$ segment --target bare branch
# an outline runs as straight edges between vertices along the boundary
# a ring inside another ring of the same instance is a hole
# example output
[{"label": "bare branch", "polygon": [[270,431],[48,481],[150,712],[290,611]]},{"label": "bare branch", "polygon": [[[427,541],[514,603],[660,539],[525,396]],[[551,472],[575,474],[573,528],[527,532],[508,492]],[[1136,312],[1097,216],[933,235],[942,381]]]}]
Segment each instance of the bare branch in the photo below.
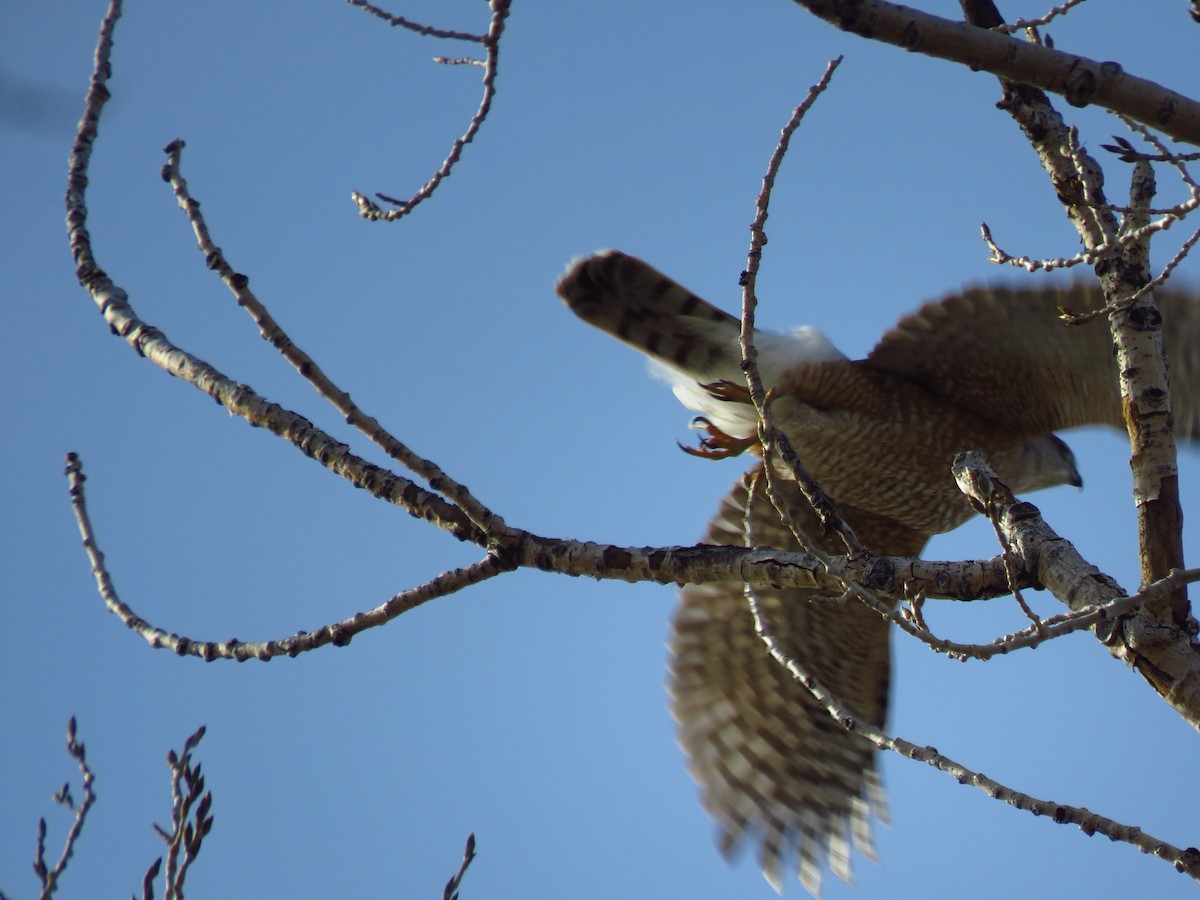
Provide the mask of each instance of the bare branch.
[{"label": "bare branch", "polygon": [[[824,526],[836,532],[851,553],[860,551],[862,546],[833,503],[807,471],[784,433],[775,426],[768,399],[757,366],[757,350],[754,344],[755,312],[757,301],[755,290],[757,274],[767,237],[764,230],[774,183],[793,134],[817,98],[827,87],[843,57],[839,56],[829,61],[822,76],[792,113],[771,156],[756,203],[756,216],[750,227],[751,239],[746,268],[739,281],[743,289],[741,327],[739,340],[750,399],[759,415],[759,437],[767,458],[776,450],[792,477]],[[774,466],[769,463],[766,467],[768,493],[776,509],[803,546],[820,556],[813,541],[801,532],[773,484]]]},{"label": "bare branch", "polygon": [[1116,62],[1100,62],[1028,42],[990,30],[991,25],[976,26],[935,16],[912,8],[880,0],[859,0],[851,5],[837,0],[795,0],[798,4],[835,27],[865,37],[943,59],[1061,95],[1073,106],[1095,104],[1129,116],[1161,131],[1176,140],[1200,145],[1200,103],[1155,83],[1127,73]]},{"label": "bare branch", "polygon": [[162,172],[164,180],[170,184],[177,200],[192,226],[208,268],[215,271],[258,326],[261,336],[277,350],[346,420],[407,469],[427,481],[432,489],[440,493],[465,514],[485,536],[503,531],[506,526],[501,518],[477,500],[465,486],[452,479],[435,463],[415,453],[390,433],[374,418],[365,414],[351,399],[350,395],[335,384],[312,358],[295,344],[249,287],[249,278],[232,270],[221,249],[212,241],[198,202],[192,198],[180,170],[180,165],[184,142],[177,139],[165,148],[169,159]]},{"label": "bare branch", "polygon": [[39,820],[37,840],[33,868],[41,883],[40,900],[48,900],[53,896],[73,854],[75,846],[82,832],[87,815],[96,800],[94,788],[95,775],[87,763],[84,744],[76,739],[76,719],[72,716],[68,722],[66,740],[67,753],[75,760],[80,772],[83,790],[83,801],[76,806],[67,783],[53,797],[56,803],[66,807],[75,814],[58,860],[51,866],[47,865],[45,854],[45,842],[47,835],[47,824],[45,818]]},{"label": "bare branch", "polygon": [[[879,749],[887,749],[907,758],[925,762],[965,783],[973,785],[990,796],[1038,816],[1049,815],[1059,824],[1075,823],[1087,834],[1102,833],[1114,840],[1126,842],[1172,863],[1177,869],[1200,881],[1200,852],[1191,848],[1184,850],[1145,834],[1138,828],[1123,824],[1083,809],[1036,798],[1014,790],[945,756],[932,747],[921,747],[901,738],[890,736],[853,713],[799,660],[787,654],[780,642],[767,626],[755,587],[746,584],[744,591],[758,637],[763,641],[773,659],[788,670],[792,677],[806,688],[840,726],[869,740]],[[997,529],[1001,533],[1000,516],[1004,500],[1012,501],[1011,493],[995,477],[980,454],[961,454],[955,463],[956,477],[974,505],[982,511],[995,512]],[[1200,578],[1200,570],[1190,573],[1175,572],[1163,592],[1175,589],[1185,576]],[[1002,533],[1007,571],[1012,578],[1018,570],[1009,560],[1009,534]],[[753,543],[752,517],[748,511],[743,524],[747,544]],[[1042,639],[1046,639],[1048,629],[1038,623],[1035,627]]]},{"label": "bare branch", "polygon": [[[94,259],[87,225],[86,190],[88,182],[87,172],[102,110],[110,95],[108,88],[113,30],[120,11],[120,0],[113,0],[100,31],[92,80],[70,158],[66,198],[68,234],[79,280],[92,297],[112,332],[123,338],[140,355],[207,394],[232,413],[289,441],[299,450],[355,485],[432,523],[460,539],[484,543],[487,539],[460,509],[397,474],[367,462],[301,416],[257,395],[249,386],[235,382],[203,360],[173,345],[161,331],[140,319],[129,304],[126,292],[114,284]],[[238,282],[246,276],[232,276]]]},{"label": "bare branch", "polygon": [[475,837],[473,833],[468,836],[462,861],[458,870],[451,878],[446,885],[443,892],[443,900],[459,900],[458,889],[464,875],[475,857]]},{"label": "bare branch", "polygon": [[776,662],[788,669],[794,678],[806,688],[841,726],[870,740],[877,748],[889,750],[909,759],[926,763],[952,776],[961,784],[968,784],[996,799],[1037,816],[1044,816],[1058,824],[1076,824],[1086,835],[1100,833],[1115,841],[1128,843],[1171,864],[1179,871],[1200,882],[1200,852],[1192,848],[1182,849],[1145,833],[1140,828],[1123,824],[1085,809],[1034,797],[1014,790],[941,754],[933,747],[917,745],[901,738],[889,735],[858,718],[824,687],[819,680],[798,661],[784,652],[779,643],[766,627],[754,589],[748,585],[745,592],[757,633]]},{"label": "bare branch", "polygon": [[419,587],[399,593],[374,609],[356,614],[342,621],[325,625],[312,632],[301,632],[294,636],[263,642],[244,642],[234,638],[222,642],[198,641],[165,631],[147,622],[120,599],[104,562],[104,554],[99,548],[86,507],[82,462],[75,453],[67,456],[67,470],[73,508],[100,593],[110,611],[155,648],[168,649],[179,655],[191,655],[205,660],[230,659],[241,661],[252,658],[265,661],[278,656],[293,656],[327,645],[346,646],[356,633],[378,626],[434,598],[445,596],[494,576],[508,569],[495,555],[489,555],[471,566],[446,572]]},{"label": "bare branch", "polygon": [[1162,141],[1154,131],[1129,117],[1118,114],[1118,118],[1132,131],[1139,135],[1142,139],[1157,151],[1155,154],[1136,157],[1131,161],[1136,162],[1139,158],[1148,161],[1161,161],[1169,163],[1176,170],[1184,184],[1188,186],[1190,196],[1194,199],[1200,195],[1200,187],[1190,175],[1186,163],[1200,158],[1200,153],[1186,154],[1172,152]]},{"label": "bare branch", "polygon": [[[932,648],[958,658],[988,658],[1087,627],[1133,607],[1141,600],[1120,597],[1081,609],[1040,636],[1019,632],[987,645],[961,644],[941,639],[919,628],[875,594],[897,598],[916,592],[931,598],[974,600],[1004,596],[1011,592],[1012,576],[1003,557],[980,561],[948,562],[877,556],[867,553],[823,558],[766,549],[709,545],[657,548],[635,548],[553,539],[514,530],[499,555],[493,554],[470,566],[446,572],[420,586],[399,593],[375,608],[294,636],[260,642],[198,640],[171,633],[146,621],[118,596],[87,512],[81,459],[69,453],[66,467],[73,507],[100,594],[111,612],[152,647],[211,661],[221,659],[266,661],[281,656],[291,657],[326,645],[345,646],[358,632],[381,625],[417,607],[518,567],[603,579],[677,584],[737,580],[756,586],[774,585],[816,588],[835,595],[852,585],[856,596]],[[1035,582],[1017,573],[1019,586],[1034,586]]]},{"label": "bare branch", "polygon": [[[1190,152],[1186,153],[1169,151],[1153,154],[1137,151],[1127,139],[1119,136],[1114,136],[1114,145],[1101,145],[1102,148],[1116,155],[1122,161],[1131,163],[1139,160],[1165,162],[1187,162],[1200,160],[1200,152]],[[1132,127],[1139,129],[1145,128],[1139,124],[1135,124],[1127,117],[1119,117]]]},{"label": "bare branch", "polygon": [[1066,2],[1052,8],[1042,16],[1032,19],[1019,18],[1014,23],[994,26],[992,30],[1007,34],[1012,34],[1018,31],[1037,28],[1048,24],[1055,19],[1065,14],[1074,7],[1081,4],[1085,0],[1066,0]]},{"label": "bare branch", "polygon": [[[171,827],[169,831],[156,825],[155,830],[168,846],[164,876],[164,900],[183,900],[187,872],[198,856],[204,839],[211,830],[214,820],[211,814],[212,794],[206,791],[200,764],[192,765],[191,754],[204,736],[206,728],[202,725],[186,740],[181,755],[169,750],[167,761],[171,771],[172,799]],[[156,876],[162,860],[161,856],[149,869],[143,883],[144,892],[152,889],[150,884]]]},{"label": "bare branch", "polygon": [[359,7],[369,14],[381,20],[394,27],[401,27],[424,36],[460,40],[483,44],[487,40],[486,36],[451,30],[440,29],[418,23],[400,16],[391,14],[365,0],[347,0],[351,5]]},{"label": "bare branch", "polygon": [[481,68],[486,67],[485,61],[467,57],[459,57],[451,58],[440,56],[434,56],[433,61],[437,63],[450,66],[465,65],[476,66]]},{"label": "bare branch", "polygon": [[[1141,163],[1133,178],[1129,229],[1120,229],[1104,198],[1102,170],[1081,146],[1075,128],[1067,128],[1042,91],[1001,77],[1005,105],[1032,143],[1087,251],[1099,254],[1094,264],[1109,306],[1115,307],[1108,320],[1115,350],[1123,414],[1130,441],[1143,584],[1149,584],[1183,567],[1182,521],[1170,397],[1162,335],[1162,319],[1151,295],[1143,291],[1150,282],[1147,213],[1155,189],[1149,163]],[[1185,589],[1146,605],[1124,618],[1108,644],[1111,653],[1136,665],[1143,677],[1195,727],[1200,727],[1200,646],[1193,640],[1200,628],[1192,617]],[[969,21],[988,28],[1003,21],[992,0],[961,0]],[[1112,110],[1145,122],[1146,118],[1121,107],[1110,93],[1091,98]],[[1190,179],[1182,162],[1176,164],[1186,184]],[[1172,118],[1165,114],[1152,121],[1159,127]],[[1151,665],[1151,657],[1165,667]],[[1022,74],[1022,81],[1037,83]]]},{"label": "bare branch", "polygon": [[1032,622],[1034,631],[1040,635],[1045,634],[1044,625],[1024,600],[1018,582],[1018,562],[1014,557],[1013,550],[998,522],[996,509],[990,505],[986,512],[1002,551],[1005,567],[1013,597],[1026,617]]},{"label": "bare branch", "polygon": [[[492,16],[488,34],[476,39],[485,47],[486,57],[481,65],[484,69],[482,99],[464,134],[455,140],[450,151],[437,172],[408,201],[376,193],[377,198],[396,207],[386,213],[377,204],[358,192],[352,192],[352,200],[358,205],[360,217],[373,220],[394,221],[404,216],[433,193],[459,160],[465,146],[473,140],[488,115],[495,95],[500,43],[512,0],[490,0]],[[357,0],[349,1],[374,11],[374,7]],[[467,61],[438,58],[440,62],[462,63]]]},{"label": "bare branch", "polygon": [[[1073,610],[1106,605],[1125,596],[1119,585],[1082,558],[1071,544],[1061,538],[1043,521],[1034,505],[1017,500],[979,453],[963,453],[955,460],[954,473],[960,488],[980,511],[994,510],[995,519],[1018,558],[1025,576],[1036,579]],[[1180,625],[1160,613],[1171,597],[1180,593],[1189,579],[1177,568],[1154,582],[1167,588],[1158,590],[1137,608],[1096,626],[1096,635],[1112,655],[1138,671],[1173,708],[1194,727],[1200,728],[1200,656],[1195,651],[1196,623],[1190,616]]]}]

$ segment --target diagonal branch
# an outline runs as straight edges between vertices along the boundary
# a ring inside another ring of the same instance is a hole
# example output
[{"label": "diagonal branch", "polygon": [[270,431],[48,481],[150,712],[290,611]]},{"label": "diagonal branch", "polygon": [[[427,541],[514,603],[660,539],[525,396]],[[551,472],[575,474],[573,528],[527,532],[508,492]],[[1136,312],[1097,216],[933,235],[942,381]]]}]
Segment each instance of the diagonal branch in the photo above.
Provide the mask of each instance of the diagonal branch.
[{"label": "diagonal branch", "polygon": [[869,740],[879,749],[892,751],[903,757],[925,763],[953,777],[961,784],[968,784],[996,799],[1037,816],[1046,817],[1057,824],[1075,824],[1088,836],[1099,833],[1113,840],[1130,844],[1173,865],[1177,870],[1200,882],[1200,852],[1193,848],[1180,848],[1148,834],[1137,827],[1123,824],[1085,809],[1031,796],[1008,787],[941,754],[933,747],[917,745],[902,738],[890,735],[855,716],[797,659],[786,654],[777,640],[765,625],[755,591],[747,585],[746,595],[754,620],[756,633],[763,641],[773,659],[786,668],[797,681],[804,686],[842,727]]},{"label": "diagonal branch", "polygon": [[1061,95],[1073,106],[1096,104],[1138,120],[1179,141],[1200,145],[1200,103],[1168,88],[1125,72],[1117,62],[1099,62],[1012,37],[989,28],[947,19],[885,0],[795,0],[800,6],[839,29],[908,50],[943,59]]},{"label": "diagonal branch", "polygon": [[69,161],[66,197],[66,224],[78,280],[89,293],[113,333],[124,339],[138,354],[209,395],[230,412],[289,441],[297,449],[355,485],[434,524],[460,539],[486,544],[486,538],[461,509],[403,477],[366,461],[298,414],[261,397],[248,386],[235,382],[203,360],[175,346],[160,330],[137,317],[124,290],[113,283],[94,258],[87,223],[86,194],[89,164],[102,111],[110,95],[107,85],[112,73],[110,59],[115,25],[121,11],[121,0],[112,0],[98,38],[93,75]]},{"label": "diagonal branch", "polygon": [[352,5],[361,8],[368,14],[380,20],[393,27],[400,27],[424,36],[447,39],[452,39],[483,44],[487,36],[446,29],[441,29],[419,23],[401,16],[391,14],[381,8],[363,0],[347,0]]},{"label": "diagonal branch", "polygon": [[506,526],[498,515],[478,501],[465,486],[451,478],[434,462],[418,455],[384,428],[375,418],[367,415],[353,402],[349,394],[337,386],[311,357],[296,345],[250,288],[248,277],[233,270],[221,250],[212,240],[198,202],[192,198],[180,169],[184,141],[177,140],[165,147],[169,160],[163,168],[163,177],[171,186],[178,202],[191,224],[207,266],[216,272],[234,295],[239,306],[245,309],[259,328],[261,336],[277,350],[346,420],[407,469],[427,481],[431,488],[445,497],[460,510],[486,535],[502,532]]},{"label": "diagonal branch", "polygon": [[475,858],[476,852],[475,848],[476,844],[475,836],[472,832],[467,839],[462,860],[459,869],[448,881],[443,892],[443,900],[459,900],[459,894],[458,889],[467,870]]},{"label": "diagonal branch", "polygon": [[[1119,599],[1125,594],[1118,585],[1081,557],[1073,546],[1049,528],[1034,505],[1017,500],[980,453],[963,453],[955,460],[954,474],[961,490],[970,498],[974,507],[993,516],[1016,556],[1025,577],[1042,584],[1073,610]],[[1191,579],[1177,568],[1155,583],[1167,588],[1147,597],[1138,608],[1096,625],[1095,633],[1112,655],[1143,674],[1160,695],[1194,727],[1200,729],[1200,659],[1194,649],[1194,632],[1190,628],[1161,625],[1147,640],[1131,640],[1131,635],[1139,634],[1132,623],[1144,615],[1142,611],[1159,609]]]},{"label": "diagonal branch", "polygon": [[219,642],[194,640],[162,629],[149,623],[121,600],[105,564],[86,506],[82,463],[76,454],[68,454],[66,472],[68,476],[73,509],[99,591],[107,607],[128,627],[157,649],[167,649],[181,656],[195,656],[207,661],[221,659],[266,661],[279,656],[292,656],[324,646],[346,646],[357,633],[380,625],[432,599],[448,595],[511,569],[491,553],[471,566],[445,572],[421,586],[401,592],[374,609],[357,613],[342,621],[325,625],[311,632],[301,632],[289,637],[261,642],[246,642],[233,638]]}]

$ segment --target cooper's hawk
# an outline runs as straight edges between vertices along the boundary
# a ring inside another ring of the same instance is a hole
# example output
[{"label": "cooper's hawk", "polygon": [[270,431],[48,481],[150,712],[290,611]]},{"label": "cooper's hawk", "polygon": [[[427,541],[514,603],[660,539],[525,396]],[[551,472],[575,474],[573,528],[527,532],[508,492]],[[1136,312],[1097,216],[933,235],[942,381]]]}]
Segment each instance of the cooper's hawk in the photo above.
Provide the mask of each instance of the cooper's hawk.
[{"label": "cooper's hawk", "polygon": [[[971,514],[949,471],[958,450],[983,450],[1015,492],[1080,481],[1071,452],[1053,431],[1094,423],[1123,425],[1111,341],[1103,321],[1071,328],[1058,320],[1058,308],[1094,309],[1104,305],[1098,285],[1039,289],[973,289],[925,306],[890,330],[865,360],[850,361],[813,329],[756,336],[761,371],[777,422],[866,548],[883,555],[916,556],[931,536],[962,524]],[[844,729],[768,654],[754,630],[740,582],[685,586],[674,622],[670,690],[679,736],[726,855],[747,840],[759,843],[763,874],[779,889],[782,864],[794,858],[803,885],[816,894],[824,866],[849,881],[851,841],[871,857],[870,815],[887,816],[871,743]],[[741,324],[634,257],[611,250],[574,263],[556,287],[572,312],[667,367],[682,402],[700,411],[729,446],[752,445],[757,414],[733,386],[744,385],[737,339]],[[759,589],[759,601],[768,624],[787,652],[821,680],[855,715],[881,728],[886,720],[890,666],[888,621],[859,603],[836,603],[803,589]],[[1200,438],[1200,315],[1195,304],[1171,292],[1156,292],[1173,347],[1171,375],[1177,434]],[[751,472],[724,497],[704,541],[739,545],[745,543],[747,502],[755,545],[802,549],[760,490],[748,501]],[[840,552],[792,482],[785,484],[791,513],[823,551]]]}]

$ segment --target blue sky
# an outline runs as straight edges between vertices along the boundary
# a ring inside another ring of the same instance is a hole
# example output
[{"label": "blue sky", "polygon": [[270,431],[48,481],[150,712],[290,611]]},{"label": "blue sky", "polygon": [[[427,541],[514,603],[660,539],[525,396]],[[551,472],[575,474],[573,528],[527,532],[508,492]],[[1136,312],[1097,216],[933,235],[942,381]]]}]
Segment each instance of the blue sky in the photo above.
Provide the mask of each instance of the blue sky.
[{"label": "blue sky", "polygon": [[[718,304],[734,309],[758,184],[782,123],[834,54],[847,59],[795,139],[776,190],[759,293],[767,326],[815,325],[857,357],[904,312],[968,282],[1029,277],[988,266],[979,221],[1012,253],[1070,255],[1078,246],[1032,153],[996,103],[995,79],[841,34],[785,0],[588,4],[517,0],[504,45],[495,111],[453,175],[413,217],[387,226],[358,219],[349,192],[409,194],[433,172],[479,101],[478,70],[430,63],[464,48],[387,28],[344,3],[133,3],[118,26],[114,81],[91,172],[90,221],[97,258],[141,314],[179,344],[376,457],[262,340],[203,261],[160,173],[165,143],[185,139],[184,172],[218,243],[286,329],[365,408],[515,524],[543,534],[647,546],[693,542],[743,462],[709,463],[679,453],[689,417],[630,351],[572,319],[551,289],[569,258],[611,245],[641,256]],[[121,596],[151,622],[198,639],[270,639],[345,617],[475,556],[450,538],[352,489],[283,443],[245,425],[113,340],[74,277],[62,226],[65,164],[104,4],[67,0],[56,4],[8,4],[0,14],[0,211],[7,286],[1,356],[8,381],[0,508],[6,645],[0,664],[0,887],[29,897],[36,818],[47,816],[55,849],[69,824],[50,796],[74,771],[61,745],[66,719],[76,714],[100,795],[59,896],[113,896],[134,891],[161,845],[149,826],[170,809],[165,754],[203,722],[210,729],[200,749],[217,824],[189,880],[191,896],[439,896],[473,830],[479,850],[462,897],[773,897],[750,859],[726,866],[675,743],[663,691],[672,589],[517,573],[427,606],[339,649],[263,664],[202,663],[151,650],[104,610],[87,571],[60,470],[67,450],[83,456],[94,523]],[[898,641],[892,728],[1015,787],[1130,822],[1180,846],[1196,845],[1197,735],[1088,635],[986,663],[956,664]],[[829,878],[825,896],[905,897],[958,888],[978,897],[1190,896],[1194,886],[1158,860],[999,805],[922,765],[884,759],[894,824],[877,830],[882,866],[856,860],[857,893]],[[1137,583],[1136,536],[1123,438],[1091,431],[1070,436],[1087,486],[1033,496],[1053,526],[1128,588]],[[1180,2],[1147,4],[1132,17],[1114,0],[1092,0],[1051,29],[1058,45],[1186,91],[1197,81],[1196,28]],[[1021,626],[1011,601],[933,609],[932,623],[962,640],[989,637]],[[424,1],[391,8],[429,24],[483,31],[483,3]],[[991,531],[978,521],[930,545],[933,558],[993,555]],[[1122,127],[1094,111],[1069,111],[1093,151]],[[1185,512],[1200,510],[1195,450],[1182,457]],[[1108,162],[1110,196],[1119,199],[1128,173]],[[1179,194],[1162,172],[1163,198]],[[925,7],[952,16],[955,2]]]}]

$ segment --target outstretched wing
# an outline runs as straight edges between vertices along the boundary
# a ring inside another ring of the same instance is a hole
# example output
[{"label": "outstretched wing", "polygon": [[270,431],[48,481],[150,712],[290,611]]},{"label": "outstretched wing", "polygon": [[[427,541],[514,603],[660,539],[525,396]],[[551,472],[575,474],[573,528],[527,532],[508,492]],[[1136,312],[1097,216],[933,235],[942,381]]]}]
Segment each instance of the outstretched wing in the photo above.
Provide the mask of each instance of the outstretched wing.
[{"label": "outstretched wing", "polygon": [[[765,876],[778,887],[783,865],[795,860],[802,883],[815,893],[826,863],[839,877],[849,879],[851,842],[869,855],[871,807],[883,813],[872,744],[842,728],[786,670],[771,659],[755,631],[740,581],[684,587],[674,627],[671,695],[682,744],[709,811],[720,827],[723,853],[755,842]],[[1045,451],[1032,462],[1033,486],[1073,480],[1070,452],[1050,433],[1085,423],[1121,424],[1115,369],[1104,322],[1072,327],[1057,320],[1058,306],[1087,311],[1103,304],[1098,288],[1078,286],[1040,289],[975,289],[930,305],[901,321],[859,366],[893,386],[891,410],[915,406],[913,382],[930,390],[926,407],[959,407],[973,414],[964,419],[990,423],[983,433],[1012,434],[1019,444],[1010,452]],[[740,382],[739,323],[644,263],[612,250],[573,263],[556,288],[575,314],[677,372],[676,394],[709,415],[730,435],[754,434],[753,410],[727,400],[732,393],[702,389],[714,381]],[[890,664],[887,622],[864,606],[798,589],[765,589],[758,596],[767,624],[787,652],[863,720],[882,727],[886,716]],[[1178,433],[1200,438],[1200,310],[1188,297],[1165,291],[1158,294],[1167,326]],[[767,500],[738,483],[729,493],[709,527],[706,541],[743,545],[745,509],[749,504],[753,544],[800,550]],[[836,368],[801,365],[844,359],[822,335],[802,329],[789,337],[755,334],[765,386],[796,390],[781,374]],[[882,555],[916,556],[929,535],[843,501],[839,508],[867,548]],[[811,536],[823,531],[793,483],[783,483],[790,510]],[[724,414],[741,432],[715,418],[721,406],[743,410]],[[863,397],[849,396],[846,409],[862,407]],[[895,489],[913,494],[915,482],[900,482]],[[827,453],[829,467],[842,462]],[[856,473],[840,472],[843,484]]]},{"label": "outstretched wing", "polygon": [[[842,728],[788,672],[769,656],[755,629],[740,582],[685,586],[674,625],[670,690],[681,743],[703,794],[703,804],[719,825],[721,851],[728,856],[746,843],[758,843],[762,873],[779,890],[784,869],[794,865],[805,888],[816,894],[825,864],[841,879],[850,880],[850,842],[873,859],[870,831],[871,810],[886,818],[882,787],[874,767],[874,746]],[[785,650],[863,720],[882,728],[886,717],[890,668],[889,623],[864,605],[793,588],[759,590],[758,598],[768,626]],[[889,520],[844,507],[842,511],[866,546],[882,554],[918,555],[927,538]],[[748,492],[745,481],[739,481],[724,499],[704,538],[709,543],[745,545],[744,516]],[[801,550],[760,489],[754,493],[751,516],[754,545]],[[791,511],[810,534],[819,536],[821,528],[793,482],[781,484]]]},{"label": "outstretched wing", "polygon": [[[1115,363],[1106,321],[1101,317],[1081,325],[1067,325],[1057,317],[1060,307],[1077,313],[1101,308],[1105,301],[1098,283],[1078,283],[1039,288],[976,287],[927,305],[903,319],[887,333],[866,359],[869,365],[903,375],[930,388],[932,392],[1023,433],[1042,434],[1087,424],[1106,424],[1123,428]],[[1164,319],[1164,339],[1168,352],[1176,435],[1200,440],[1200,304],[1189,294],[1166,290],[1154,292]]]}]

